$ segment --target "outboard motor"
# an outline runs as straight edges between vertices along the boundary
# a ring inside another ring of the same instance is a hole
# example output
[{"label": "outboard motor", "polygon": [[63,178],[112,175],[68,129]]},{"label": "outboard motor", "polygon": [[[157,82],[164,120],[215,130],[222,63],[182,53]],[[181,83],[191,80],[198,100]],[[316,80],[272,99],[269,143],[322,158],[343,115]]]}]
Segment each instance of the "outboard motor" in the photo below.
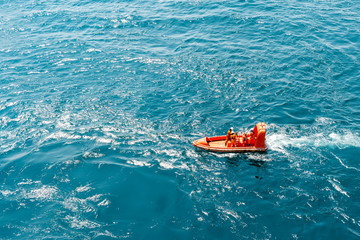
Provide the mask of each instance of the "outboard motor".
[{"label": "outboard motor", "polygon": [[254,128],[254,133],[256,137],[255,143],[255,147],[258,148],[265,148],[265,142],[266,128],[265,123],[261,122],[263,123],[258,123]]}]

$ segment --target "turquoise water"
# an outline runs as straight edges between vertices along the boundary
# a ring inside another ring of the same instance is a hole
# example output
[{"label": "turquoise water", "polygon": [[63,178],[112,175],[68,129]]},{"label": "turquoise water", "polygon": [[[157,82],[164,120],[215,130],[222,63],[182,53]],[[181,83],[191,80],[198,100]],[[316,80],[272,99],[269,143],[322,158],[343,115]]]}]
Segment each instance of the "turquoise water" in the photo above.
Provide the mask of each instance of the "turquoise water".
[{"label": "turquoise water", "polygon": [[[360,6],[358,1],[345,0],[281,1],[176,1],[170,0],[158,1],[136,0],[132,1],[17,0],[0,2],[0,239],[360,239],[360,123],[360,54]],[[215,154],[195,149],[191,143],[200,137],[222,135],[232,126],[239,131],[249,130],[259,121],[266,122],[268,152],[264,154]]]}]

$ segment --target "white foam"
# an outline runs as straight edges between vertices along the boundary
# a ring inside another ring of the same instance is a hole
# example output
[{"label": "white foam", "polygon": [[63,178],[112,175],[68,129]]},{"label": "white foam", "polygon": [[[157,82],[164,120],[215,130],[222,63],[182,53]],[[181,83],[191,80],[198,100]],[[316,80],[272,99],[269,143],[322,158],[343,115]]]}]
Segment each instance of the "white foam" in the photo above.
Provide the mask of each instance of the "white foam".
[{"label": "white foam", "polygon": [[90,48],[85,51],[90,53],[91,52],[101,52],[101,50],[100,49]]},{"label": "white foam", "polygon": [[96,142],[101,143],[103,143],[108,144],[112,142],[112,139],[106,138],[96,138]]},{"label": "white foam", "polygon": [[78,160],[67,160],[63,162],[64,164],[69,165],[76,165],[80,163],[80,161]]},{"label": "white foam", "polygon": [[87,220],[86,219],[82,220],[76,217],[71,216],[67,216],[64,218],[70,222],[71,229],[72,228],[80,229],[87,228],[91,229],[96,228],[101,226],[97,223]]},{"label": "white foam", "polygon": [[104,156],[105,155],[101,153],[91,152],[85,152],[83,155],[84,158],[99,158]]},{"label": "white foam", "polygon": [[8,197],[7,196],[15,194],[15,192],[8,190],[0,190],[0,192],[4,197]]},{"label": "white foam", "polygon": [[190,170],[188,166],[184,163],[179,164],[175,164],[170,162],[166,162],[158,160],[161,167],[165,169],[181,169]]},{"label": "white foam", "polygon": [[127,163],[130,164],[137,166],[142,166],[140,167],[146,166],[150,166],[151,164],[147,162],[134,160],[128,160]]},{"label": "white foam", "polygon": [[269,134],[267,137],[266,142],[268,146],[271,150],[278,151],[283,153],[287,153],[286,148],[291,147],[301,148],[306,147],[336,147],[340,148],[353,147],[360,147],[360,137],[352,133],[347,132],[342,134],[336,133],[318,133],[316,134],[297,137],[290,137],[289,135],[282,133]]},{"label": "white foam", "polygon": [[330,124],[334,123],[336,122],[332,120],[332,119],[324,117],[318,117],[320,118],[316,118],[315,121],[319,123]]},{"label": "white foam", "polygon": [[56,187],[53,187],[45,185],[38,189],[34,189],[29,192],[25,193],[24,197],[30,199],[44,200],[48,200],[54,198],[54,197],[58,191]]},{"label": "white foam", "polygon": [[249,160],[258,161],[266,162],[266,161],[268,162],[273,160],[271,159],[270,159],[265,155],[258,154],[260,155],[254,154],[248,154],[247,157]]},{"label": "white foam", "polygon": [[107,132],[113,131],[117,132],[119,130],[112,126],[104,126],[103,128],[102,126],[102,131]]},{"label": "white foam", "polygon": [[39,181],[33,181],[30,179],[25,180],[27,181],[20,182],[16,185],[25,185],[38,184],[41,182]]},{"label": "white foam", "polygon": [[81,138],[89,140],[96,140],[96,137],[92,136],[87,136],[85,135]]},{"label": "white foam", "polygon": [[58,62],[54,64],[59,65],[64,65],[64,62],[69,62],[78,60],[75,58],[65,58],[63,59]]},{"label": "white foam", "polygon": [[64,132],[60,131],[60,132],[53,133],[46,137],[45,140],[45,141],[51,139],[67,139],[74,140],[81,139],[81,136],[79,135],[71,134]]},{"label": "white foam", "polygon": [[97,194],[95,195],[94,195],[90,197],[86,198],[86,200],[89,200],[95,202],[99,201],[100,197],[104,196],[101,194]]},{"label": "white foam", "polygon": [[97,238],[99,236],[105,236],[113,238],[129,238],[129,234],[128,232],[126,236],[122,236],[120,237],[116,236],[107,230],[106,230],[102,233],[100,232],[99,234],[98,232],[95,238]]},{"label": "white foam", "polygon": [[84,192],[89,190],[92,189],[92,188],[88,185],[84,186],[78,187],[74,190],[77,192]]},{"label": "white foam", "polygon": [[8,102],[4,105],[7,107],[13,106],[17,104],[19,102],[16,101],[14,102]]},{"label": "white foam", "polygon": [[83,206],[87,205],[86,204],[86,200],[77,198],[75,197],[71,197],[64,200],[63,204],[65,208],[70,210],[74,212],[78,212],[79,208],[87,208]]},{"label": "white foam", "polygon": [[127,19],[121,19],[121,21],[120,19],[121,23],[125,24],[129,22]]},{"label": "white foam", "polygon": [[239,219],[240,217],[236,212],[226,208],[222,206],[219,206],[218,209],[222,214],[228,218],[232,218],[231,217],[235,219]]},{"label": "white foam", "polygon": [[110,201],[106,199],[104,199],[104,200],[96,205],[101,206],[108,206],[110,203]]},{"label": "white foam", "polygon": [[194,150],[189,150],[188,148],[185,153],[187,157],[192,158],[196,158],[200,156],[200,155],[195,152]]},{"label": "white foam", "polygon": [[339,184],[338,184],[334,182],[337,181],[339,183],[336,179],[329,179],[329,181],[328,179],[329,183],[331,183],[335,190],[336,190],[344,195],[348,197],[350,197],[347,192],[342,189]]},{"label": "white foam", "polygon": [[142,143],[144,141],[142,139],[138,139],[136,140],[130,141],[129,140],[128,145],[133,145],[138,143]]},{"label": "white foam", "polygon": [[155,153],[158,154],[166,154],[167,156],[180,158],[182,154],[181,153],[181,152],[171,149],[159,150],[154,149]]}]

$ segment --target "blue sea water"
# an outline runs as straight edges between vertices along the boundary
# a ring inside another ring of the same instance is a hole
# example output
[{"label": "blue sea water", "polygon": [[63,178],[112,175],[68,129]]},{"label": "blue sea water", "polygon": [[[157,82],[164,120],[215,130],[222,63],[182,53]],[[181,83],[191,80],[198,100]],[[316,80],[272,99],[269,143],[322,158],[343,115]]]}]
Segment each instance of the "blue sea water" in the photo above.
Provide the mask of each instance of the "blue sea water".
[{"label": "blue sea water", "polygon": [[[166,0],[160,1],[138,0],[117,1],[113,0],[28,0],[2,0],[0,8],[0,239],[360,239],[360,83],[360,3],[355,0],[286,0],[282,1],[232,0]],[[240,131],[248,131],[261,120],[267,124],[267,153],[217,154],[195,149],[191,143],[198,138],[225,134],[230,126]]]}]

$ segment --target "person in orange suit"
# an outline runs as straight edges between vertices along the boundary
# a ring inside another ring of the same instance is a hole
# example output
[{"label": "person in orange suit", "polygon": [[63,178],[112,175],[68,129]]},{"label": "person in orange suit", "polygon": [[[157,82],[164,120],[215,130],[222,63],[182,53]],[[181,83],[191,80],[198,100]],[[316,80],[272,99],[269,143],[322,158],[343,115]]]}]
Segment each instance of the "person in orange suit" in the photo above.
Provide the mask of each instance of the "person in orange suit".
[{"label": "person in orange suit", "polygon": [[227,144],[230,140],[231,142],[231,135],[233,132],[233,127],[231,127],[228,131],[226,137],[225,146],[227,146]]},{"label": "person in orange suit", "polygon": [[253,131],[254,130],[251,130],[249,136],[249,144],[250,146],[254,146],[255,144],[255,135]]},{"label": "person in orange suit", "polygon": [[232,147],[236,147],[236,144],[237,132],[236,133],[232,132],[231,137],[231,145]]},{"label": "person in orange suit", "polygon": [[244,145],[242,146],[247,146],[248,140],[247,136],[245,132],[242,133],[243,143]]}]

